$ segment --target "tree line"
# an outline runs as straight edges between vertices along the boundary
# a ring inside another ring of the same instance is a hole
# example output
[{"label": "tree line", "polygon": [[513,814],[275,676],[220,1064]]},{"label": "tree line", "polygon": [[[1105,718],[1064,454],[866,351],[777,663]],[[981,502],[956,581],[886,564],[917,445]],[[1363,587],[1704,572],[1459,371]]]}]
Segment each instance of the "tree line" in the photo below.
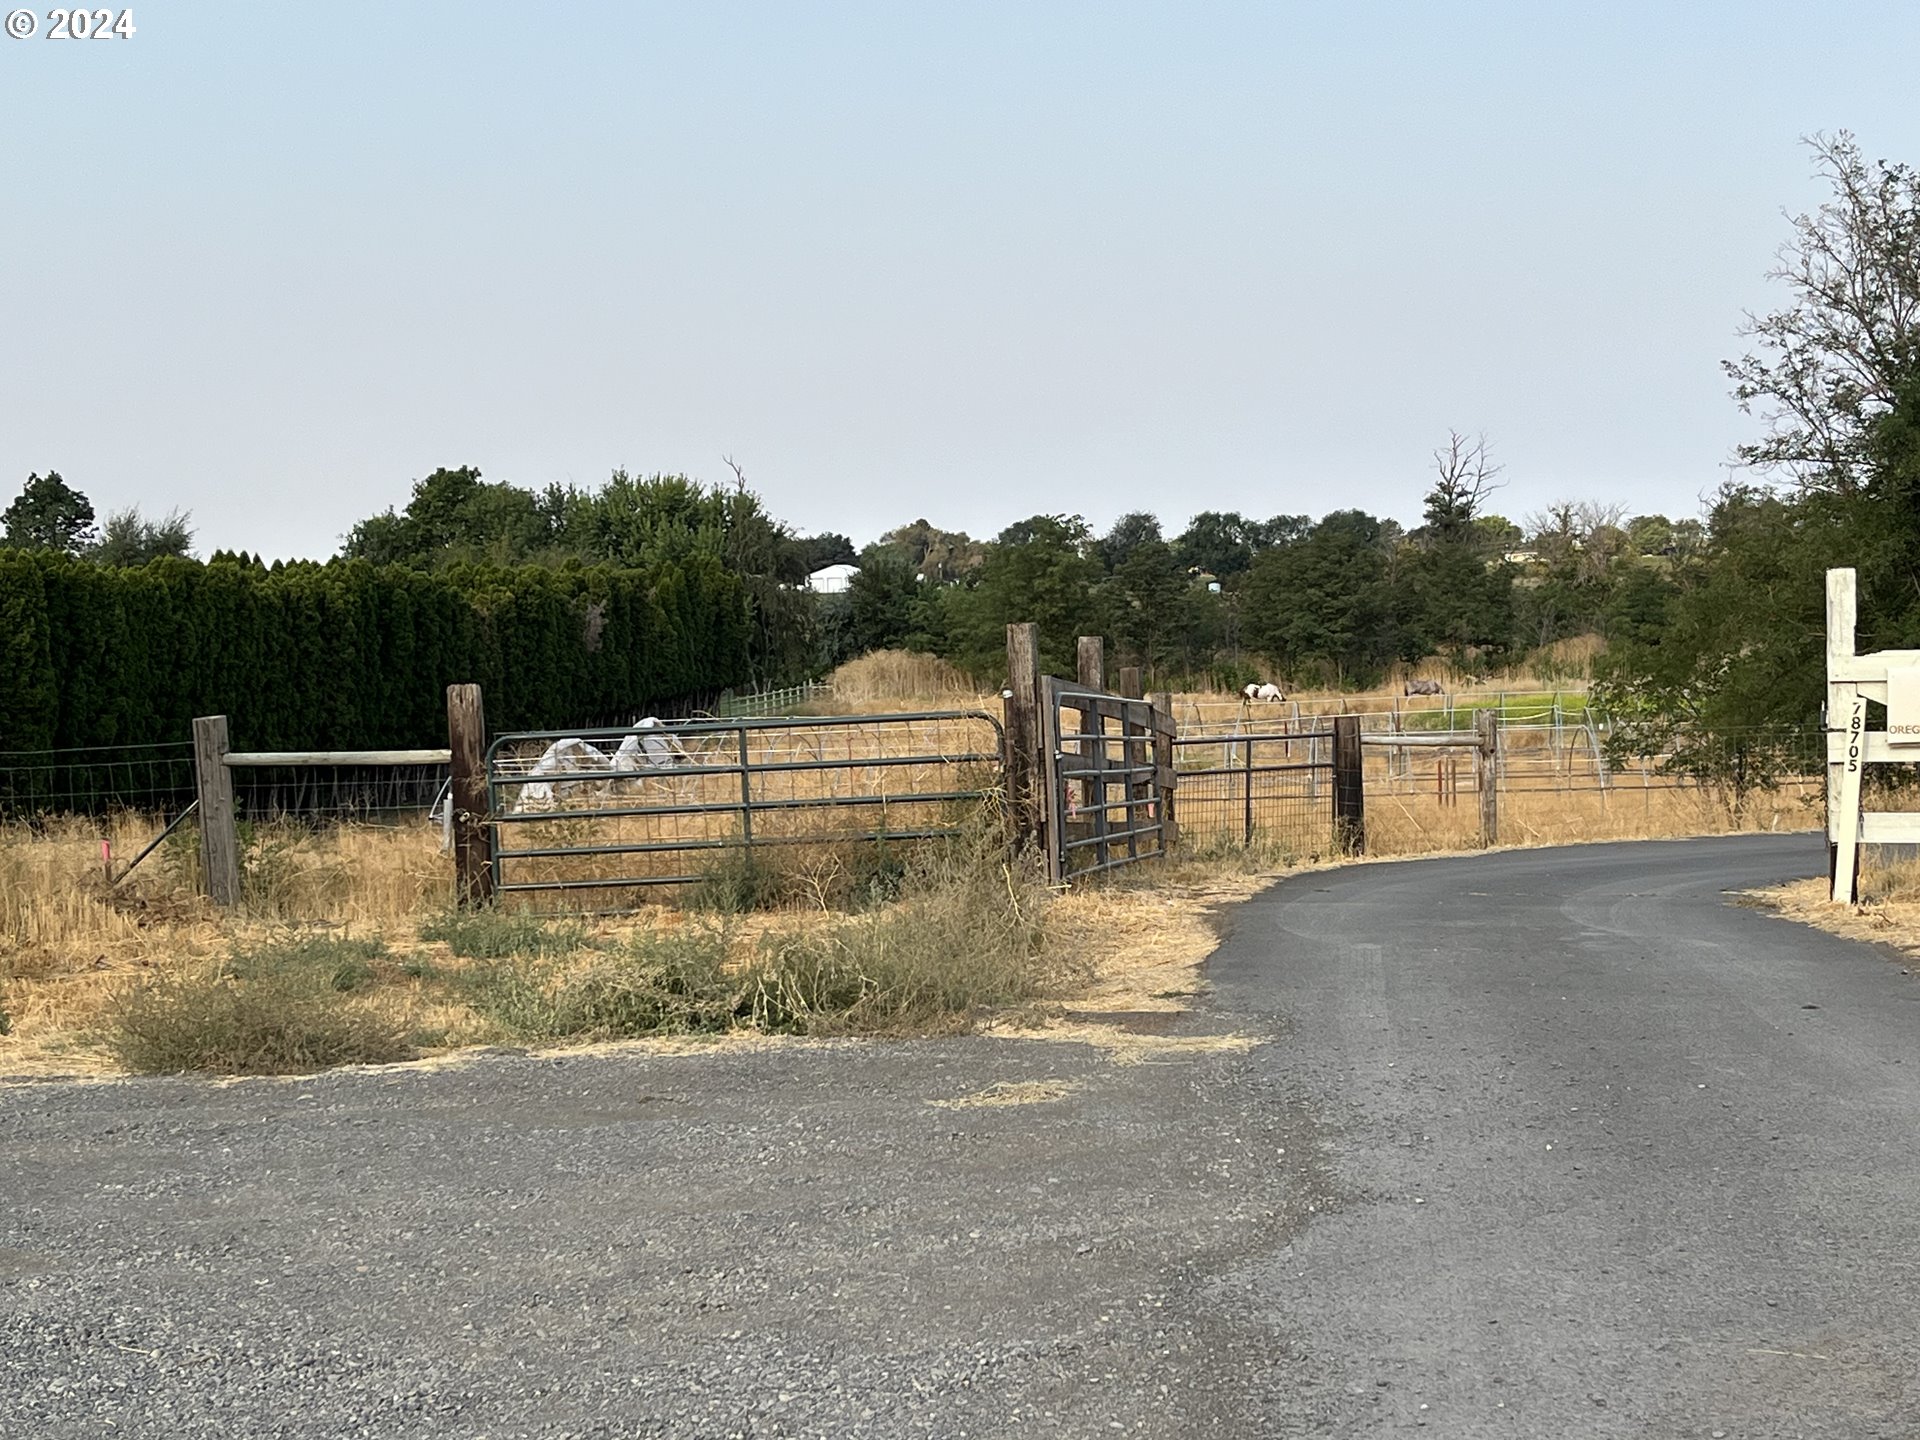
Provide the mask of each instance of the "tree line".
[{"label": "tree line", "polygon": [[1007,619],[1037,619],[1050,668],[1070,671],[1074,636],[1101,633],[1118,663],[1137,664],[1164,685],[1195,683],[1234,689],[1250,677],[1277,674],[1295,683],[1365,687],[1395,664],[1443,656],[1463,674],[1491,672],[1529,650],[1581,633],[1621,636],[1658,624],[1677,569],[1704,538],[1700,522],[1645,515],[1626,521],[1617,507],[1573,502],[1551,507],[1522,526],[1485,510],[1498,472],[1483,441],[1454,434],[1441,449],[1420,525],[1411,529],[1361,510],[1253,519],[1235,512],[1202,512],[1171,537],[1151,513],[1128,514],[1097,536],[1079,515],[1034,515],[982,544],[918,521],[865,548],[847,593],[825,618],[829,650],[844,655],[895,645],[943,654],[987,680],[998,673]]}]

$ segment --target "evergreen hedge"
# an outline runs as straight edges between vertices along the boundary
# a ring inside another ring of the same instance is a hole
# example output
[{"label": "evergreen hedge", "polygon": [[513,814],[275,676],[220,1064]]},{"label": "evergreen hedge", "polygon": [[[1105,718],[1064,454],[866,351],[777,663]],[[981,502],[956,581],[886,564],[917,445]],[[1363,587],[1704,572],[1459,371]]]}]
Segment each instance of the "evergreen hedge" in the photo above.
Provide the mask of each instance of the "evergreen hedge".
[{"label": "evergreen hedge", "polygon": [[491,729],[555,728],[591,723],[739,683],[749,674],[750,614],[743,584],[716,561],[702,556],[643,569],[460,565],[433,572],[349,560],[275,565],[221,555],[209,563],[173,558],[117,569],[51,552],[0,550],[0,752],[185,739],[194,715],[227,714],[236,749],[287,750],[445,746],[445,685],[479,682]]}]

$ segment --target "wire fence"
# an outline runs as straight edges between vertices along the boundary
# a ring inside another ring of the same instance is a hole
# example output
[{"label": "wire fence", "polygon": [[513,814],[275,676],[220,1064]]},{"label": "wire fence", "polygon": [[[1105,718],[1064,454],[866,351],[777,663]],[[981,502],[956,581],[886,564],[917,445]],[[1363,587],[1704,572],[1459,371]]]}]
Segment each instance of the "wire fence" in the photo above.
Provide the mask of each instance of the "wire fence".
[{"label": "wire fence", "polygon": [[1288,723],[1259,733],[1245,732],[1225,736],[1184,734],[1175,738],[1176,798],[1181,830],[1190,842],[1204,846],[1223,843],[1251,845],[1257,840],[1293,855],[1314,857],[1331,853],[1334,836],[1332,730],[1309,721],[1296,730]]},{"label": "wire fence", "polygon": [[[171,819],[194,803],[197,793],[193,743],[183,741],[22,752],[0,752],[0,823],[35,824],[62,817],[95,818],[131,811]],[[300,766],[235,767],[232,776],[236,817],[254,823],[290,821],[314,822],[401,823],[426,816],[443,792],[448,774],[446,765],[392,766]]]},{"label": "wire fence", "polygon": [[101,816],[117,811],[136,810],[171,816],[185,809],[196,797],[192,745],[188,741],[0,753],[0,821],[29,823],[55,816]]},{"label": "wire fence", "polygon": [[236,819],[258,824],[284,822],[394,825],[419,821],[438,806],[447,788],[449,769],[447,765],[305,765],[234,767],[232,775]]}]

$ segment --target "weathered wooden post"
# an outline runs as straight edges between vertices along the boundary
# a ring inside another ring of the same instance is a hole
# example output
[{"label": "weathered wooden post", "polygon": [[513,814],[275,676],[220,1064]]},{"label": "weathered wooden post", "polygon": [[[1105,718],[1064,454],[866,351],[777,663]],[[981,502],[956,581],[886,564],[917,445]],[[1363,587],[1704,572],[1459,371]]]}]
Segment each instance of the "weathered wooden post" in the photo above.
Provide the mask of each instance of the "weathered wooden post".
[{"label": "weathered wooden post", "polygon": [[1078,684],[1085,690],[1098,692],[1104,690],[1104,651],[1103,638],[1099,636],[1081,636],[1077,638],[1076,655]]},{"label": "weathered wooden post", "polygon": [[[1121,764],[1130,770],[1151,763],[1153,731],[1151,724],[1136,724],[1138,710],[1129,706],[1122,717]],[[1137,831],[1148,813],[1152,796],[1152,782],[1129,774],[1125,792],[1128,802],[1123,813],[1129,859],[1138,855]],[[1142,674],[1140,666],[1122,666],[1118,672],[1117,693],[1124,699],[1137,700],[1142,698]]]},{"label": "weathered wooden post", "polygon": [[1335,716],[1333,737],[1334,835],[1336,849],[1344,854],[1361,855],[1365,853],[1363,749],[1360,717],[1356,715]]},{"label": "weathered wooden post", "polygon": [[1042,794],[1042,736],[1040,719],[1041,677],[1036,624],[1014,623],[1006,626],[1009,685],[1004,697],[1004,758],[1009,836],[1013,848],[1043,842],[1045,804]]},{"label": "weathered wooden post", "polygon": [[[1109,858],[1104,838],[1107,830],[1107,791],[1104,776],[1087,776],[1079,784],[1081,812],[1090,812],[1089,821],[1094,834],[1101,839],[1096,850],[1097,863],[1104,866]],[[1076,746],[1084,768],[1104,770],[1107,759],[1105,718],[1094,704],[1079,709],[1081,734],[1100,738],[1080,740]],[[1076,644],[1077,684],[1082,691],[1100,693],[1105,691],[1103,638],[1099,636],[1079,636]]]},{"label": "weathered wooden post", "polygon": [[449,800],[453,821],[457,903],[465,907],[485,904],[493,895],[492,833],[485,761],[486,737],[481,688],[478,684],[451,684],[446,692],[451,782]]},{"label": "weathered wooden post", "polygon": [[1475,712],[1475,726],[1478,739],[1477,769],[1479,789],[1481,848],[1490,848],[1498,844],[1498,715],[1483,708]]},{"label": "weathered wooden post", "polygon": [[1156,812],[1159,820],[1162,852],[1171,850],[1177,842],[1178,836],[1175,802],[1176,775],[1174,738],[1176,731],[1171,693],[1162,691],[1153,693],[1150,701],[1154,716],[1152,753],[1155,767]]},{"label": "weathered wooden post", "polygon": [[204,885],[204,892],[216,905],[231,906],[238,901],[240,892],[239,865],[231,772],[225,760],[230,747],[226,715],[194,718],[193,735]]}]

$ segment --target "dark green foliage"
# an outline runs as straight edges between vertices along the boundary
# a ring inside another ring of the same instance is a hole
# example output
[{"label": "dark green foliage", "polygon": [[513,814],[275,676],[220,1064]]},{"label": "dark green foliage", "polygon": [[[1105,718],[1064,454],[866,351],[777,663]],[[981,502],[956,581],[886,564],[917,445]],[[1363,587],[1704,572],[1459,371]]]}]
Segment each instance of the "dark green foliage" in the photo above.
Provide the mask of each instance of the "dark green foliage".
[{"label": "dark green foliage", "polygon": [[434,571],[353,561],[263,566],[236,556],[205,563],[168,557],[125,569],[98,565],[51,552],[0,552],[0,751],[122,744],[185,736],[195,715],[225,713],[237,748],[277,750],[425,747],[445,744],[445,686],[474,681],[484,686],[489,724],[497,730],[550,727],[617,719],[678,696],[716,690],[749,678],[751,639],[746,591],[718,558],[698,553],[637,568],[450,565]]},{"label": "dark green foliage", "polygon": [[938,622],[933,613],[932,588],[914,569],[904,550],[884,544],[869,546],[859,557],[860,570],[851,580],[846,598],[848,653],[853,656],[884,648],[902,648],[925,651],[937,649]]},{"label": "dark green foliage", "polygon": [[67,485],[58,472],[50,471],[45,476],[30,475],[18,497],[0,515],[0,543],[15,548],[77,554],[92,542],[95,513],[87,498]]},{"label": "dark green foliage", "polygon": [[1264,552],[1255,563],[1245,582],[1244,632],[1251,647],[1268,654],[1291,673],[1318,671],[1349,684],[1374,677],[1399,649],[1388,576],[1392,537],[1378,520],[1359,511],[1338,511],[1325,516],[1301,541]]},{"label": "dark green foliage", "polygon": [[955,591],[951,615],[953,650],[960,660],[983,675],[1004,671],[1005,624],[1031,620],[1038,625],[1044,669],[1056,675],[1075,674],[1075,637],[1099,632],[1095,587],[1103,577],[1100,562],[1087,553],[1089,536],[1084,522],[1077,516],[1037,515],[1007,528],[990,548],[970,588]]},{"label": "dark green foliage", "polygon": [[802,574],[810,574],[828,566],[857,563],[857,551],[848,537],[832,532],[824,532],[818,535],[791,537],[787,543]]},{"label": "dark green foliage", "polygon": [[159,521],[146,521],[136,506],[110,513],[100,540],[86,551],[87,557],[97,563],[114,566],[140,565],[161,557],[185,557],[191,549],[193,534],[186,513],[174,509]]}]

